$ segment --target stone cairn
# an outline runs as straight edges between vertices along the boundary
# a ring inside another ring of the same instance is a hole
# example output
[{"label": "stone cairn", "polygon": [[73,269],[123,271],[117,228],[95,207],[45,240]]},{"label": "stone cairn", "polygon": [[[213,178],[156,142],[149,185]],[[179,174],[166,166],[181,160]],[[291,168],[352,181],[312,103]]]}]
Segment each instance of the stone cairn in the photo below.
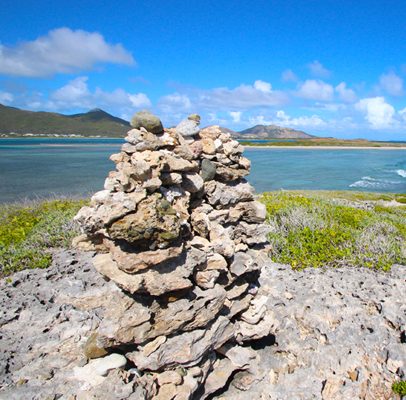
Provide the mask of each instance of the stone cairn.
[{"label": "stone cairn", "polygon": [[112,352],[122,353],[129,361],[130,371],[136,375],[137,385],[142,387],[146,398],[179,400],[193,397],[204,399],[224,386],[229,378],[234,374],[234,384],[245,391],[258,377],[256,354],[246,343],[269,335],[274,323],[266,306],[266,297],[257,295],[259,271],[266,261],[268,225],[264,224],[266,213],[265,206],[254,200],[254,189],[244,178],[250,171],[250,161],[242,156],[243,147],[217,126],[199,129],[200,117],[194,113],[175,128],[164,129],[159,118],[147,112],[138,112],[133,118],[121,152],[110,157],[117,169],[109,173],[103,190],[93,195],[90,207],[83,207],[75,218],[84,233],[75,240],[79,248],[95,249],[94,266],[104,277],[115,282],[119,289],[114,301],[106,306],[107,311],[90,343],[94,358]]}]

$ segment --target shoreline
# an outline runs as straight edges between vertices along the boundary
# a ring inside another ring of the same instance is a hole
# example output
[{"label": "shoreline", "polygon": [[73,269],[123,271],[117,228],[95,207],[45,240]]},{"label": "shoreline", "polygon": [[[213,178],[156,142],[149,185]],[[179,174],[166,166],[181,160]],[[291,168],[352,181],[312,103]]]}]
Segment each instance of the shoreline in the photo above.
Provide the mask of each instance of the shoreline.
[{"label": "shoreline", "polygon": [[300,145],[296,146],[271,146],[247,145],[243,145],[245,149],[313,149],[328,150],[332,149],[341,150],[352,150],[350,149],[359,150],[406,150],[406,146],[381,146],[377,147],[369,146],[304,146]]}]

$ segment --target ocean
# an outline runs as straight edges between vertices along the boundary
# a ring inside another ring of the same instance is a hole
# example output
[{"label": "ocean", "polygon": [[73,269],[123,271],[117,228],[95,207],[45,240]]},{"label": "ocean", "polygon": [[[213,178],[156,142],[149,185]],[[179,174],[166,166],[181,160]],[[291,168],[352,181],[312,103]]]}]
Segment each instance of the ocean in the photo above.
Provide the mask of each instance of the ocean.
[{"label": "ocean", "polygon": [[[282,189],[337,190],[349,190],[406,193],[406,150],[354,149],[293,149],[271,148],[246,148],[244,155],[251,160],[252,166],[251,172],[247,179],[255,188],[257,192]],[[111,154],[119,151],[123,139],[97,139],[23,138],[21,139],[0,139],[0,202],[12,202],[27,199],[66,195],[85,196],[102,189],[104,180],[110,170],[114,169],[114,164],[108,159]]]}]

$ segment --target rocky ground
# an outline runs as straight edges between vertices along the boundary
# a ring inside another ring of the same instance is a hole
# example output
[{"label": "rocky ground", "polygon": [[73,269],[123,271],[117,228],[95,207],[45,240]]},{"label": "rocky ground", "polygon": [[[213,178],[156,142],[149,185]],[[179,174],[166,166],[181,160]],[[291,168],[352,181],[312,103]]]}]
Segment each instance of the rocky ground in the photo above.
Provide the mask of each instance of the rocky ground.
[{"label": "rocky ground", "polygon": [[[251,344],[259,354],[258,371],[259,382],[246,391],[239,391],[238,386],[245,376],[237,376],[225,391],[215,393],[214,398],[231,399],[395,399],[391,391],[393,381],[406,378],[406,283],[404,266],[394,266],[389,274],[369,270],[348,268],[294,272],[291,268],[270,262],[261,275],[261,293],[266,295],[274,319],[278,324],[273,335],[264,340]],[[113,283],[105,281],[90,265],[91,254],[61,250],[55,253],[53,266],[46,270],[33,270],[20,272],[0,282],[0,399],[142,399],[142,390],[137,387],[137,376],[131,366],[110,371],[106,377],[98,377],[98,386],[92,386],[94,377],[82,373],[87,361],[83,353],[83,347],[91,332],[97,328],[104,311],[102,305],[107,297],[117,294],[118,290]]]}]

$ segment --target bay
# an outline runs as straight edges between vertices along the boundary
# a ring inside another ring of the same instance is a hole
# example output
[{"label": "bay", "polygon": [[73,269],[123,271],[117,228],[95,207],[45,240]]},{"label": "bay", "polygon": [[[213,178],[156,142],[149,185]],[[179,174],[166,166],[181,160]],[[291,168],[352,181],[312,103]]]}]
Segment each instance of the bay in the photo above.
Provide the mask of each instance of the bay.
[{"label": "bay", "polygon": [[[251,174],[247,177],[258,192],[281,189],[338,190],[352,190],[402,193],[406,192],[406,150],[356,149],[307,149],[257,148],[246,148],[244,155],[250,159],[252,164]],[[108,159],[111,154],[119,151],[123,139],[80,139],[25,138],[21,139],[0,139],[0,202],[10,202],[52,196],[85,196],[102,189],[104,180],[110,170],[114,169],[114,164]]]}]

